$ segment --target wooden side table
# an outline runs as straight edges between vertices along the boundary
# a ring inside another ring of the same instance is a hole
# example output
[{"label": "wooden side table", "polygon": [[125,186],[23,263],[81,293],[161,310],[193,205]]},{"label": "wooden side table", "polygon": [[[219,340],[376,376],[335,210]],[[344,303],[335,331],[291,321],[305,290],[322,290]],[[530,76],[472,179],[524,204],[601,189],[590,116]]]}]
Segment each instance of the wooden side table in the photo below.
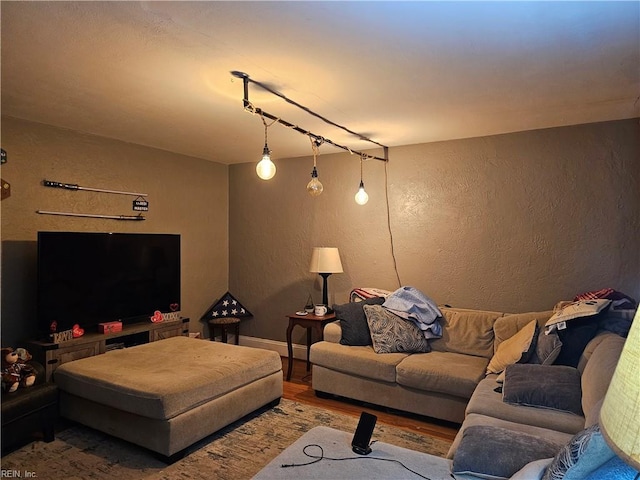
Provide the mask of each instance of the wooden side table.
[{"label": "wooden side table", "polygon": [[297,325],[307,329],[307,372],[310,371],[310,349],[312,342],[312,331],[315,330],[318,334],[319,339],[323,339],[323,330],[325,325],[335,319],[335,314],[331,313],[323,316],[317,316],[313,314],[301,315],[294,314],[288,315],[289,323],[286,334],[287,338],[288,356],[289,359],[286,380],[289,381],[291,377],[293,362],[292,329]]},{"label": "wooden side table", "polygon": [[208,322],[210,340],[215,340],[215,332],[218,328],[221,330],[222,342],[227,344],[228,334],[229,333],[235,334],[235,344],[239,345],[239,334],[240,318],[230,317],[224,317],[220,318],[210,319]]}]

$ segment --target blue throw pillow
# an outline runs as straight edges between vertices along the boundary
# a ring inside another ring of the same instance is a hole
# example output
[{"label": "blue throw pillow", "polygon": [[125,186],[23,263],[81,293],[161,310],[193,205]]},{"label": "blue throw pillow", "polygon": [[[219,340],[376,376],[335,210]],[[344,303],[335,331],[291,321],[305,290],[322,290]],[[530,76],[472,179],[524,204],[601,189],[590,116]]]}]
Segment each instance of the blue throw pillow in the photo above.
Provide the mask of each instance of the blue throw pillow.
[{"label": "blue throw pillow", "polygon": [[621,459],[617,456],[612,458],[599,468],[591,473],[585,480],[634,480],[639,473],[639,472],[628,465]]},{"label": "blue throw pillow", "polygon": [[572,438],[568,444],[563,447],[546,470],[543,480],[583,480],[616,455],[606,443],[597,423],[592,426],[578,433]]}]

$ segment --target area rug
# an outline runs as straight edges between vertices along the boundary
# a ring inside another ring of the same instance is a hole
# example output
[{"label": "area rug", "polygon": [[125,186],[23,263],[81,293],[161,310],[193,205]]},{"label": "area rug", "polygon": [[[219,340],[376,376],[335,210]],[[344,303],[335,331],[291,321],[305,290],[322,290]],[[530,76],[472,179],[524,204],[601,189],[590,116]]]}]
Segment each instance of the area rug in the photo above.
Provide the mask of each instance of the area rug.
[{"label": "area rug", "polygon": [[[164,463],[147,450],[89,428],[75,424],[59,432],[52,443],[37,441],[4,456],[1,462],[1,470],[20,472],[23,478],[34,477],[43,479],[88,480],[116,479],[121,480],[177,480],[214,479],[227,480],[250,479],[274,458],[313,427],[322,425],[353,433],[358,422],[358,418],[336,413],[313,406],[283,399],[278,406],[252,414],[205,438],[191,447],[183,459],[171,465]],[[378,421],[372,439],[398,446],[438,456],[445,456],[450,442],[383,424]]]}]

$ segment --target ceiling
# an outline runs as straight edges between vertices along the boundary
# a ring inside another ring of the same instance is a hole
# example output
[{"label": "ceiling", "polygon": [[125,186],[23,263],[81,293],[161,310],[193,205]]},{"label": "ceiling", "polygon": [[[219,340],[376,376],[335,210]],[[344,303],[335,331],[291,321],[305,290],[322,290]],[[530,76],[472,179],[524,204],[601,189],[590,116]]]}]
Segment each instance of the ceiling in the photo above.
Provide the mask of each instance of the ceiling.
[{"label": "ceiling", "polygon": [[[390,147],[640,116],[640,2],[633,2],[176,2],[1,2],[1,105],[3,114],[229,164],[258,161],[264,142],[264,128],[259,116],[242,111],[243,83],[229,72],[241,71],[329,119]],[[251,84],[248,96],[253,105],[287,121],[356,150],[376,147],[326,124]],[[268,130],[273,159],[311,155],[310,141],[304,136],[277,124]],[[319,153],[338,151],[325,143]]]}]

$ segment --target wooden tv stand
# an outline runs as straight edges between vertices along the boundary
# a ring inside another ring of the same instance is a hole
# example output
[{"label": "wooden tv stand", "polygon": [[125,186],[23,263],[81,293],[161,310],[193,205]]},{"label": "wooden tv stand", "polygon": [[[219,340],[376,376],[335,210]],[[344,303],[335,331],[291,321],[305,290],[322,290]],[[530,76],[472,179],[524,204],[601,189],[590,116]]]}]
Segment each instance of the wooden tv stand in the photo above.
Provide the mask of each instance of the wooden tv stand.
[{"label": "wooden tv stand", "polygon": [[81,337],[59,343],[43,341],[31,341],[28,348],[33,357],[45,367],[46,381],[51,381],[54,372],[57,367],[67,362],[101,354],[115,348],[122,348],[151,342],[175,336],[188,335],[189,327],[189,318],[183,318],[176,321],[155,323],[145,322],[123,325],[122,331],[113,333],[86,333]]}]

